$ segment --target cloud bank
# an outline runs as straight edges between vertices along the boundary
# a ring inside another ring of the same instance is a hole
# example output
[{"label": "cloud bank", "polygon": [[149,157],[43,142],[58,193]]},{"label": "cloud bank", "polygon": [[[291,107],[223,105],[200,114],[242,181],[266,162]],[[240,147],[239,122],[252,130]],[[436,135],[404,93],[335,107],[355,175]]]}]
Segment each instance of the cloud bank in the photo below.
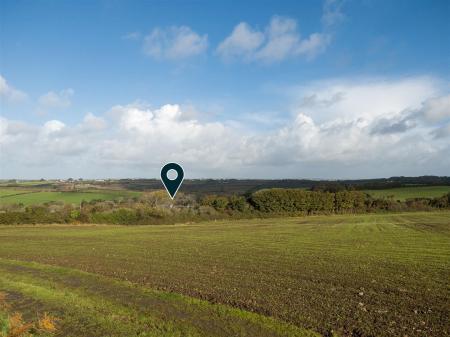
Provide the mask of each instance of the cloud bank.
[{"label": "cloud bank", "polygon": [[80,176],[87,177],[156,177],[161,166],[168,161],[176,161],[185,166],[187,178],[202,177],[328,178],[389,176],[394,175],[446,174],[450,173],[450,96],[447,84],[427,76],[397,80],[373,79],[339,79],[315,82],[305,86],[292,87],[286,90],[292,105],[290,121],[271,131],[249,131],[244,123],[238,119],[229,123],[219,122],[202,122],[193,118],[177,104],[168,104],[156,109],[141,103],[117,105],[100,115],[88,114],[79,124],[71,126],[57,120],[50,120],[40,126],[4,118],[0,118],[0,141],[1,157],[6,159],[1,172],[2,177],[56,177]]}]

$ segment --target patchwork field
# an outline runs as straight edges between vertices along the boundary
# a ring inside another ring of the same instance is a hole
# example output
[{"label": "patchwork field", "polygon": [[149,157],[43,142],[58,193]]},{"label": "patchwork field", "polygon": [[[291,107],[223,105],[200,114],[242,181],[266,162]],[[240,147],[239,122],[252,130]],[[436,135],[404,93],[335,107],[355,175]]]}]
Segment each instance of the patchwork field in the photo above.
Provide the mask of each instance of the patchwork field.
[{"label": "patchwork field", "polygon": [[42,226],[0,227],[0,286],[12,308],[32,317],[45,311],[60,318],[57,334],[76,336],[310,336],[316,333],[324,335],[387,336],[449,336],[450,212],[383,214],[253,220],[162,226],[121,227],[115,226]]}]

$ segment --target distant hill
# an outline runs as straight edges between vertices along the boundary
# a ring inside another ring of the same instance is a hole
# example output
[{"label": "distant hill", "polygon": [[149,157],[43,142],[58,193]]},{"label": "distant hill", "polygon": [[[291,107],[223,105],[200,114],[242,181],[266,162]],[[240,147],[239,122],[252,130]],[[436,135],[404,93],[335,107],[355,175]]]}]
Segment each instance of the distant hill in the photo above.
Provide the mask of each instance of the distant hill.
[{"label": "distant hill", "polygon": [[[341,186],[344,188],[349,188],[361,190],[366,189],[384,189],[401,187],[420,186],[450,186],[450,177],[446,176],[430,176],[408,177],[396,177],[371,179],[347,180],[322,180],[300,179],[277,179],[273,180],[265,179],[185,179],[180,190],[186,193],[215,194],[247,194],[261,189],[272,188],[303,188],[307,189],[316,188],[322,186]],[[138,191],[156,189],[161,189],[161,182],[157,179],[122,179],[112,182],[123,188]]]}]

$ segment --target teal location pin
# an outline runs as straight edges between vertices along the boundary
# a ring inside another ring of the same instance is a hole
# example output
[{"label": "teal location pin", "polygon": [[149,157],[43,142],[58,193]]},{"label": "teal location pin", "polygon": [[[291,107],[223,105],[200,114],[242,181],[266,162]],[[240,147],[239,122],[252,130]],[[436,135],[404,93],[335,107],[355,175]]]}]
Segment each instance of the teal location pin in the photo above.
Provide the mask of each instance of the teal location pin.
[{"label": "teal location pin", "polygon": [[[165,165],[164,165],[161,170],[161,180],[171,198],[174,199],[175,196],[183,181],[184,177],[184,172],[181,166],[175,163],[169,163]],[[176,171],[177,175],[177,177],[171,180],[168,176],[169,171],[170,171],[172,170]]]}]

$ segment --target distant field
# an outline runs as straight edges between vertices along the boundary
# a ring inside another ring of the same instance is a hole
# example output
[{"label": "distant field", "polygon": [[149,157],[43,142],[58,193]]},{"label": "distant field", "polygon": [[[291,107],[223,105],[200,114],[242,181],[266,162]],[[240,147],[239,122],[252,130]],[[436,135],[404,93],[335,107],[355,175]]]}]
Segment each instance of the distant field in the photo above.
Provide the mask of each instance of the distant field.
[{"label": "distant field", "polygon": [[327,336],[334,332],[341,336],[446,336],[450,334],[448,321],[450,293],[448,286],[450,275],[450,212],[330,216],[210,222],[189,225],[125,227],[109,226],[52,226],[0,227],[0,291],[5,291],[13,307],[32,315],[39,311],[47,311],[61,318],[61,335],[82,336],[303,336],[312,335],[311,330]]},{"label": "distant field", "polygon": [[24,194],[28,193],[33,192],[33,191],[22,189],[3,188],[0,188],[0,198],[4,197],[11,196],[19,194]]},{"label": "distant field", "polygon": [[415,198],[419,197],[428,198],[439,197],[447,193],[450,193],[450,186],[426,186],[424,187],[405,187],[388,189],[378,190],[363,190],[367,193],[374,197],[385,197],[394,196],[394,200],[405,200],[411,198]]},{"label": "distant field", "polygon": [[50,184],[56,182],[52,180],[48,181],[31,180],[29,181],[10,182],[4,181],[0,182],[0,187],[11,186],[9,185],[25,186],[23,187],[30,186],[34,186],[46,184]]},{"label": "distant field", "polygon": [[140,192],[130,191],[118,191],[112,190],[73,192],[42,191],[35,191],[19,189],[4,188],[0,188],[0,204],[24,203],[24,205],[39,204],[54,201],[60,201],[71,204],[78,204],[83,200],[88,201],[96,199],[108,200],[112,200],[124,197],[140,196]]}]

